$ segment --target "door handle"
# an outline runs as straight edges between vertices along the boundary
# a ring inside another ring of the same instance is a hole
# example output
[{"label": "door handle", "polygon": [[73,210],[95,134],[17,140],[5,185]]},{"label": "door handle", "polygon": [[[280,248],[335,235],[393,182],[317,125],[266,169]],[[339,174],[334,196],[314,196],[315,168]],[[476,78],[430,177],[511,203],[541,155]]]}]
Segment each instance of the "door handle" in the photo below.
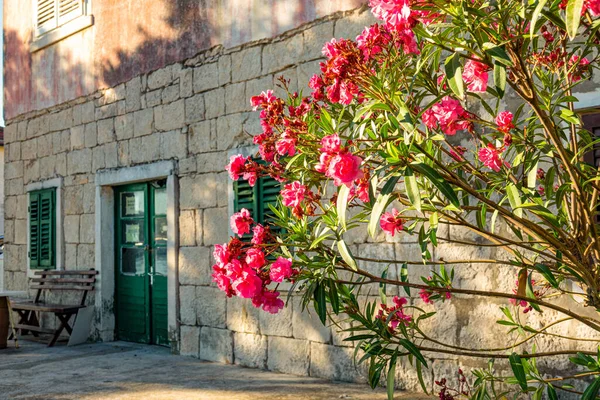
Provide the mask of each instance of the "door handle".
[{"label": "door handle", "polygon": [[152,286],[154,282],[153,283],[154,279],[154,275],[152,274],[148,275],[150,276],[150,282]]}]

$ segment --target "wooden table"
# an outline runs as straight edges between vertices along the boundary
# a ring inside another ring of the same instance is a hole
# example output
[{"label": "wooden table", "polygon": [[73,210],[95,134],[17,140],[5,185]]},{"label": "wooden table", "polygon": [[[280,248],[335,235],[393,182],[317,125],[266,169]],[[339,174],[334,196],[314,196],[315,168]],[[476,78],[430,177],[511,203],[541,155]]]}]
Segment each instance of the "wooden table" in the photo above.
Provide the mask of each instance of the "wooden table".
[{"label": "wooden table", "polygon": [[3,349],[7,347],[7,340],[8,336],[9,328],[11,324],[11,317],[9,309],[10,306],[9,297],[27,297],[27,292],[21,291],[0,291],[0,349]]}]

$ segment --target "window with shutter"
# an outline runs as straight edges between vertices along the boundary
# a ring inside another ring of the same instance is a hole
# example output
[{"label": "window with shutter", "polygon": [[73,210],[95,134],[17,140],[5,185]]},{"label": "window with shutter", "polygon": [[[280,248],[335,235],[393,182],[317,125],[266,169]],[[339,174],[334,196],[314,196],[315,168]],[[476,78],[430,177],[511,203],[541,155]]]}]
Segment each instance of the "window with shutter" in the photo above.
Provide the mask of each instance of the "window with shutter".
[{"label": "window with shutter", "polygon": [[234,182],[234,212],[239,212],[243,207],[249,210],[254,220],[258,223],[267,224],[272,217],[272,212],[268,204],[277,204],[277,197],[281,189],[281,184],[277,181],[270,177],[260,177],[257,181],[254,187],[250,187],[247,181],[241,180]]},{"label": "window with shutter", "polygon": [[83,0],[58,0],[58,25],[61,25],[79,16],[83,15]]},{"label": "window with shutter", "polygon": [[89,14],[90,10],[89,0],[32,0],[35,12],[33,23],[35,32],[35,37],[30,46],[30,51],[34,52],[44,48],[88,27],[93,25],[93,17]]},{"label": "window with shutter", "polygon": [[39,268],[47,269],[55,267],[56,221],[56,192],[54,188],[29,193],[29,248],[30,268],[34,269]]},{"label": "window with shutter", "polygon": [[58,21],[57,0],[36,0],[36,37],[55,28],[58,26]]}]

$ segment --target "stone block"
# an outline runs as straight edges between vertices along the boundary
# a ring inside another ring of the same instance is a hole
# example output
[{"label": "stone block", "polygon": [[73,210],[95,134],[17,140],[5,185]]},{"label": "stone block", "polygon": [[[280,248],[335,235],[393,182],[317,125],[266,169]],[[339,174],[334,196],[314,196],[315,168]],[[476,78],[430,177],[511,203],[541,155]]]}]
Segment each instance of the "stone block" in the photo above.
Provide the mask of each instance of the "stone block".
[{"label": "stone block", "polygon": [[[196,159],[193,155],[189,157],[179,160],[179,172],[180,176],[182,176],[195,173],[197,169],[196,166]],[[188,137],[188,141],[189,143],[189,139]]]},{"label": "stone block", "polygon": [[192,97],[185,99],[185,123],[187,124],[203,120],[205,112],[204,97],[201,93]]},{"label": "stone block", "polygon": [[208,152],[216,148],[216,134],[213,127],[216,124],[212,121],[203,121],[190,126],[189,133],[189,150],[190,154],[195,154]]},{"label": "stone block", "polygon": [[310,303],[307,309],[302,310],[302,298],[299,296],[295,296],[290,300],[293,302],[292,313],[292,319],[293,337],[297,339],[303,339],[316,342],[327,343],[331,342],[331,328],[322,324],[314,309],[310,310],[312,303]]},{"label": "stone block", "polygon": [[232,82],[244,81],[255,78],[261,75],[261,64],[259,61],[261,58],[261,47],[257,46],[247,48],[235,53],[231,53],[231,78]]},{"label": "stone block", "polygon": [[87,244],[95,243],[95,214],[83,214],[80,218],[80,242],[83,243],[89,243]]},{"label": "stone block", "polygon": [[235,147],[239,147],[245,145],[250,145],[252,142],[252,137],[244,133],[243,125],[246,119],[246,115],[242,113],[237,113],[224,116],[217,119],[217,150],[227,150]]},{"label": "stone block", "polygon": [[101,169],[105,168],[104,152],[101,146],[97,146],[92,149],[92,171],[95,172],[99,169]]},{"label": "stone block", "polygon": [[23,177],[23,161],[12,161],[14,162],[9,162],[4,164],[4,175],[5,179],[11,179]]},{"label": "stone block", "polygon": [[27,139],[28,121],[21,121],[17,126],[17,136],[16,140],[23,141]]},{"label": "stone block", "polygon": [[95,120],[95,106],[94,101],[89,101],[79,105],[75,107],[73,113],[74,121],[80,119],[80,123],[84,123],[83,124],[91,122]]},{"label": "stone block", "polygon": [[354,352],[352,348],[339,347],[313,342],[309,344],[311,345],[310,357],[310,376],[324,378],[329,380],[355,382],[365,380],[361,376],[361,374],[353,362]]},{"label": "stone block", "polygon": [[15,143],[7,144],[5,145],[6,153],[6,160],[10,162],[11,161],[17,161],[21,160],[21,143],[19,142],[13,142]]},{"label": "stone block", "polygon": [[79,215],[83,214],[83,189],[82,185],[78,185],[74,186],[68,186],[64,188],[63,192],[64,198],[63,202],[64,206],[65,215]]},{"label": "stone block", "polygon": [[180,286],[180,316],[182,324],[191,325],[196,325],[197,321],[197,314],[196,307],[197,303],[196,298],[196,286]]},{"label": "stone block", "polygon": [[233,335],[235,362],[236,364],[247,367],[266,369],[267,353],[267,337],[260,335],[236,332]]},{"label": "stone block", "polygon": [[125,84],[125,99],[126,111],[130,112],[138,110],[141,106],[141,80],[139,76],[132,79]]},{"label": "stone block", "polygon": [[96,188],[94,183],[84,184],[82,191],[83,191],[83,212],[86,213],[91,214],[95,213],[95,200]]},{"label": "stone block", "polygon": [[268,357],[267,366],[269,370],[297,375],[308,375],[309,371],[310,343],[306,341],[286,338],[274,337],[268,337]]},{"label": "stone block", "polygon": [[70,129],[70,149],[81,149],[85,147],[85,134],[84,136],[85,129],[85,125],[80,125]]},{"label": "stone block", "polygon": [[334,36],[334,21],[326,21],[303,31],[303,49],[301,53],[303,59],[308,60],[323,58],[322,51],[324,44],[330,41]]},{"label": "stone block", "polygon": [[[380,277],[387,268],[387,277],[392,280],[397,279],[398,275],[397,272],[398,266],[389,262],[395,259],[394,245],[385,243],[375,243],[373,244],[366,244],[358,245],[358,250],[356,254],[362,257],[374,259],[383,261],[384,262],[367,261],[369,262],[361,261],[359,263],[359,267],[372,274]],[[398,292],[396,287],[388,284],[386,292],[391,295],[396,295]]]},{"label": "stone block", "polygon": [[30,139],[23,142],[22,143],[22,148],[21,150],[22,154],[22,159],[25,160],[29,160],[37,158],[37,139],[33,138],[35,139]]},{"label": "stone block", "polygon": [[215,88],[219,86],[219,80],[218,65],[215,61],[214,63],[205,64],[198,67],[194,68],[193,79],[193,84],[194,92],[197,93],[209,90]]},{"label": "stone block", "polygon": [[[354,40],[365,28],[379,21],[375,18],[369,10],[365,9],[362,9],[354,13],[338,23],[335,24],[334,37],[339,38],[346,38]],[[322,48],[322,45],[318,46]]]},{"label": "stone block", "polygon": [[52,134],[45,134],[47,135],[40,136],[38,139],[38,145],[37,156],[38,158],[48,156],[52,154]]},{"label": "stone block", "polygon": [[[225,166],[229,163],[226,152],[211,152],[207,153],[198,154],[197,159],[197,169],[198,173],[221,172],[225,170]],[[228,182],[226,178],[218,181],[219,184],[223,184],[227,185]]]},{"label": "stone block", "polygon": [[147,86],[149,90],[154,90],[166,86],[172,82],[172,74],[171,67],[167,65],[167,67],[157,70],[149,74],[147,80]]},{"label": "stone block", "polygon": [[65,242],[68,243],[79,243],[79,225],[80,221],[78,215],[68,215],[64,217],[64,227],[63,225]]},{"label": "stone block", "polygon": [[18,136],[18,125],[17,123],[13,123],[11,124],[7,124],[5,128],[4,129],[4,136],[7,143],[11,143],[16,141]]},{"label": "stone block", "polygon": [[[20,195],[24,193],[24,186],[25,178],[15,178],[17,179],[5,180],[5,195],[8,196],[16,195]],[[39,174],[39,168],[38,170],[38,176]],[[37,165],[37,161],[35,164]]]},{"label": "stone block", "polygon": [[95,268],[95,245],[91,244],[79,244],[77,250],[77,263],[76,268],[71,269],[77,269],[81,270]]},{"label": "stone block", "polygon": [[56,157],[52,155],[46,157],[40,158],[39,162],[40,168],[40,179],[45,180],[51,178],[55,176]]},{"label": "stone block", "polygon": [[[292,320],[293,314],[293,305],[291,302],[276,314],[272,314],[262,311],[259,312],[260,333],[269,336],[274,336],[291,337],[293,334]],[[282,294],[282,298],[285,302],[286,293]]]},{"label": "stone block", "polygon": [[66,176],[67,174],[67,154],[68,153],[65,152],[58,154],[54,157],[56,157],[55,170],[56,175],[61,176]]},{"label": "stone block", "polygon": [[222,86],[230,82],[231,82],[231,71],[232,67],[231,62],[231,55],[221,55],[218,60],[218,69],[219,85]]},{"label": "stone block", "polygon": [[241,82],[228,85],[225,88],[225,96],[226,112],[227,114],[246,111],[249,111],[249,100],[246,99],[245,86],[245,82]]},{"label": "stone block", "polygon": [[249,299],[245,299],[235,296],[227,299],[227,329],[237,332],[252,333],[260,333],[260,327],[259,316],[263,311],[254,307]]},{"label": "stone block", "polygon": [[148,135],[153,132],[154,111],[150,108],[146,109],[140,110],[134,113],[134,136],[136,137]]},{"label": "stone block", "polygon": [[96,120],[100,120],[109,118],[114,117],[119,114],[118,113],[118,108],[117,103],[114,103],[99,107],[98,106],[95,110],[95,116]]},{"label": "stone block", "polygon": [[303,34],[298,34],[296,35],[281,41],[273,43],[263,48],[262,59],[262,73],[264,74],[277,72],[295,64],[296,64],[298,54],[302,54],[303,44]]},{"label": "stone block", "polygon": [[92,122],[85,125],[84,138],[84,143],[85,147],[90,148],[95,147],[98,143],[97,123],[96,122]]},{"label": "stone block", "polygon": [[6,219],[5,217],[4,224],[4,242],[7,243],[11,243],[11,244],[15,242],[15,220],[13,219]]},{"label": "stone block", "polygon": [[116,168],[118,165],[118,142],[110,142],[101,147],[104,153],[105,164],[105,168]]},{"label": "stone block", "polygon": [[122,141],[118,142],[118,147],[117,151],[118,163],[119,166],[128,166],[130,162],[129,157],[129,141]]},{"label": "stone block", "polygon": [[132,164],[144,163],[156,160],[160,157],[160,133],[156,133],[148,136],[130,139],[129,144],[129,159]]},{"label": "stone block", "polygon": [[207,327],[202,327],[200,333],[200,358],[204,360],[212,361],[229,364],[233,363],[233,334],[229,330]]},{"label": "stone block", "polygon": [[180,98],[179,93],[180,93],[179,84],[177,83],[164,88],[161,95],[162,97],[162,103],[165,104],[175,101]]},{"label": "stone block", "polygon": [[14,244],[26,245],[27,243],[28,228],[28,224],[26,219],[15,219],[14,222]]},{"label": "stone block", "polygon": [[195,326],[190,326],[182,325],[180,328],[181,343],[180,346],[180,355],[185,356],[190,356],[198,358],[200,355],[200,328]]},{"label": "stone block", "polygon": [[[227,172],[222,172],[217,175],[217,202],[218,200],[217,207],[227,207],[229,204],[229,196],[228,192],[229,186],[231,182],[230,178]],[[228,161],[225,159],[221,161],[225,164]]]},{"label": "stone block", "polygon": [[163,132],[161,133],[160,156],[161,159],[170,159],[174,158],[178,159],[187,157],[187,134],[183,133],[179,130],[173,130],[175,131]]},{"label": "stone block", "polygon": [[193,95],[193,68],[186,68],[181,70],[179,74],[179,78],[180,98],[187,98]]},{"label": "stone block", "polygon": [[298,88],[304,92],[305,94],[309,93],[309,89],[308,84],[310,80],[314,74],[320,73],[320,61],[312,61],[297,65],[297,69],[296,67]]},{"label": "stone block", "polygon": [[92,162],[92,153],[91,149],[82,149],[69,152],[67,155],[67,169],[69,174],[87,173],[91,172]]},{"label": "stone block", "polygon": [[228,234],[227,221],[229,220],[227,210],[227,208],[223,207],[221,208],[215,208],[205,209],[203,212],[203,244],[207,246],[227,242],[229,237]]},{"label": "stone block", "polygon": [[115,118],[114,122],[116,139],[119,141],[129,139],[133,137],[134,125],[134,114],[130,113],[129,114],[121,115]]},{"label": "stone block", "polygon": [[210,250],[206,247],[181,247],[179,253],[179,283],[183,285],[209,285],[212,281],[211,274],[212,274],[210,262]]},{"label": "stone block", "polygon": [[201,286],[196,288],[196,300],[197,320],[199,325],[204,326],[209,326],[217,328],[226,328],[227,324],[227,298],[223,292],[219,289],[214,287]]},{"label": "stone block", "polygon": [[24,163],[24,169],[23,180],[25,184],[26,184],[40,180],[40,169],[39,160],[29,160]]},{"label": "stone block", "polygon": [[217,179],[220,177],[216,174],[212,173],[210,174],[204,174],[186,177],[182,177],[180,180],[180,203],[181,209],[202,208],[215,207],[217,204]]},{"label": "stone block", "polygon": [[205,115],[205,119],[213,119],[225,114],[225,90],[222,88],[218,88],[204,93]]},{"label": "stone block", "polygon": [[72,266],[76,266],[77,264],[77,244],[71,243],[66,243],[65,246],[65,265],[70,268]]},{"label": "stone block", "polygon": [[179,217],[179,242],[180,246],[196,246],[196,222],[195,218],[196,210],[181,210]]},{"label": "stone block", "polygon": [[152,108],[158,105],[162,104],[162,88],[156,90],[150,91],[145,94],[142,100],[142,108]]},{"label": "stone block", "polygon": [[184,126],[185,118],[185,113],[184,100],[182,99],[166,105],[159,105],[154,108],[155,128],[162,131],[168,131],[182,128]]}]

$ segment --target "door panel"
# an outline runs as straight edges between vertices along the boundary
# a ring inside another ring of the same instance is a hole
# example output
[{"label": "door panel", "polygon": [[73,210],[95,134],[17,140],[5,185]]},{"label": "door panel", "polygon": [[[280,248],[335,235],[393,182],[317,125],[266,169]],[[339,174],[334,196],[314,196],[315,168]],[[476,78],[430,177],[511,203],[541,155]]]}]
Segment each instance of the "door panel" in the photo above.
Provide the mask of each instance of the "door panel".
[{"label": "door panel", "polygon": [[166,215],[167,207],[165,181],[130,185],[115,188],[116,200],[116,214],[117,283],[116,298],[117,334],[119,339],[145,343],[169,345],[168,336],[167,267],[167,224]]}]

